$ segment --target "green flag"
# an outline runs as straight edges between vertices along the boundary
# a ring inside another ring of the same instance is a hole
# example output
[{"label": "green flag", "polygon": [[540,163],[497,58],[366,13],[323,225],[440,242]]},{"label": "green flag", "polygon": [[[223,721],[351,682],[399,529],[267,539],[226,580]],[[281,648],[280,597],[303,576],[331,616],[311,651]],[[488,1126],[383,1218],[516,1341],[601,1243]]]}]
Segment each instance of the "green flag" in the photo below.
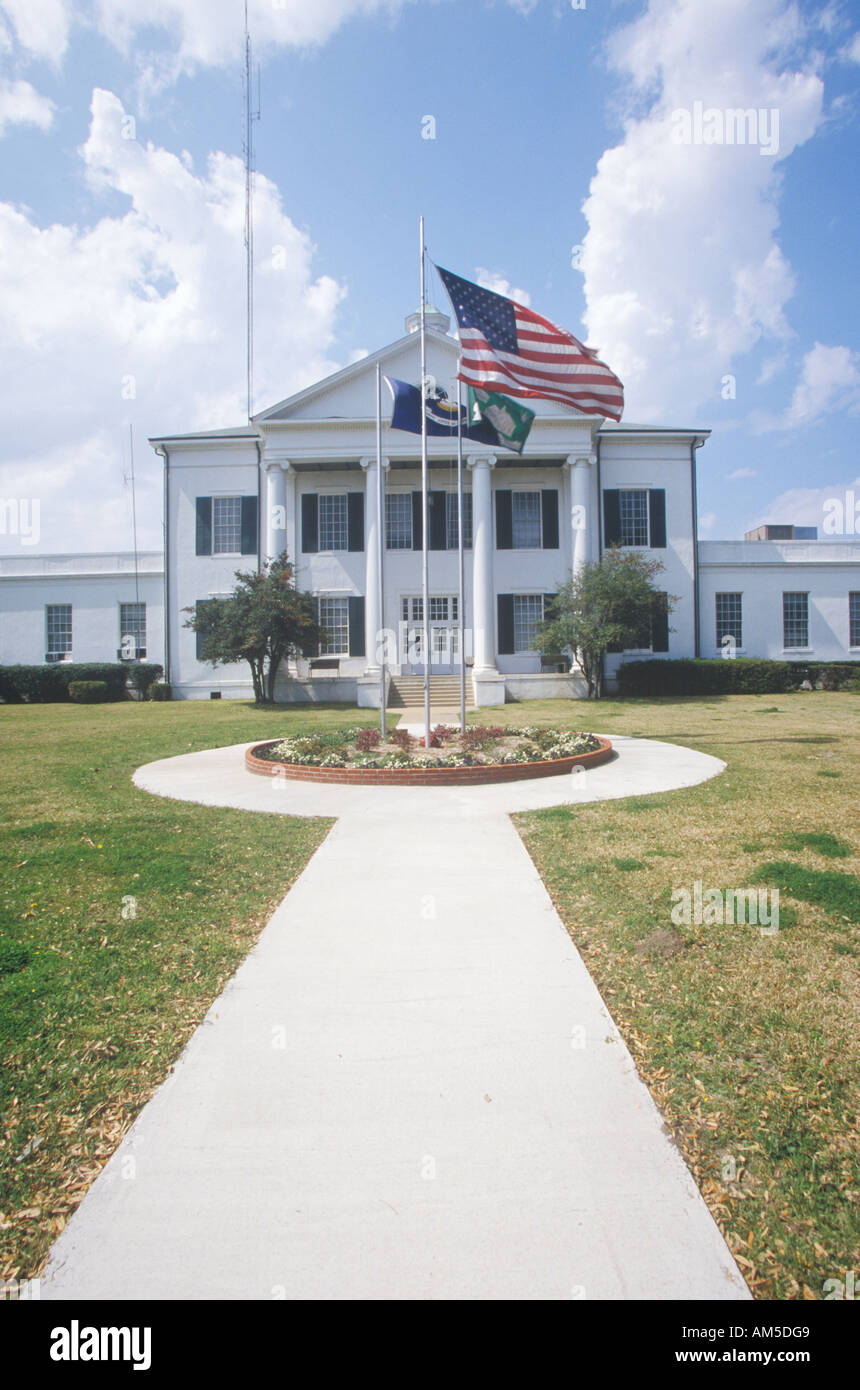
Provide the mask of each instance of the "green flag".
[{"label": "green flag", "polygon": [[485,422],[497,435],[496,443],[518,453],[522,452],[536,414],[507,396],[469,386],[468,398],[469,424],[473,426]]}]

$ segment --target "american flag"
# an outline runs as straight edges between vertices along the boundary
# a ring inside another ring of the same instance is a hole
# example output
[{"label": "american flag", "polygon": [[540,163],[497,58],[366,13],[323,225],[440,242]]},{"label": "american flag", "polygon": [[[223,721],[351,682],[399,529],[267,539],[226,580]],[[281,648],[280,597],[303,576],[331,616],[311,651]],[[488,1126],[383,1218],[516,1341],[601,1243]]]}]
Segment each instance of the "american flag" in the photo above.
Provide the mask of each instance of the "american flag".
[{"label": "american flag", "polygon": [[459,379],[471,386],[506,392],[512,396],[551,399],[587,415],[598,415],[620,422],[623,409],[623,385],[609,368],[571,334],[522,305],[437,267],[454,309],[460,330],[461,356]]}]

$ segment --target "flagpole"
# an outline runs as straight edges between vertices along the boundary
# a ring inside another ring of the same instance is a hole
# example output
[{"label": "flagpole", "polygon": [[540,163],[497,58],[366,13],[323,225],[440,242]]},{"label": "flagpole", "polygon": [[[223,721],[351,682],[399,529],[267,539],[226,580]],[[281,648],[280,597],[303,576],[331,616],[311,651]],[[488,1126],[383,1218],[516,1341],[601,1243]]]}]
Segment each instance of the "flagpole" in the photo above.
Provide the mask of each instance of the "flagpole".
[{"label": "flagpole", "polygon": [[424,215],[419,217],[420,263],[420,355],[421,427],[422,481],[422,573],[424,652],[424,702],[425,748],[430,748],[430,658],[429,577],[428,522],[429,484],[428,473],[426,411],[426,345]]},{"label": "flagpole", "polygon": [[[378,608],[382,634],[380,662],[380,714],[382,739],[386,739],[386,654],[384,606],[384,578],[383,573],[385,542],[385,502],[382,459],[381,382],[381,368],[378,362],[376,368],[376,413],[377,508],[378,567],[379,589],[379,604]],[[380,634],[376,634],[377,654],[379,653]]]},{"label": "flagpole", "polygon": [[465,631],[464,594],[464,500],[463,477],[462,384],[458,378],[457,383],[458,424],[457,436],[458,456],[457,486],[458,490],[458,596],[460,679],[460,712],[461,732],[465,732],[466,684],[464,635]]}]

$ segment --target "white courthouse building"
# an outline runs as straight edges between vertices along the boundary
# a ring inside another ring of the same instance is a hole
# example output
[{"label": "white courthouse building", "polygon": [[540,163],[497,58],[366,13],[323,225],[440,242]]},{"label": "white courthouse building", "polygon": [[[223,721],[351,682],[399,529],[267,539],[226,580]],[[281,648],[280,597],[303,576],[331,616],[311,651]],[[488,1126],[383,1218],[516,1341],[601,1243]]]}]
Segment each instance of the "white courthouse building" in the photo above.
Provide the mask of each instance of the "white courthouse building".
[{"label": "white courthouse building", "polygon": [[[532,401],[537,414],[523,455],[465,441],[465,651],[469,699],[482,706],[547,695],[583,695],[582,677],[552,668],[534,649],[534,632],[547,603],[579,563],[597,559],[611,543],[634,547],[663,562],[659,585],[678,599],[667,622],[651,631],[647,647],[607,657],[609,682],[622,659],[720,656],[723,638],[734,638],[738,654],[801,661],[860,660],[860,541],[795,538],[792,528],[771,528],[764,540],[698,541],[695,467],[708,429],[642,426],[577,415],[550,401]],[[379,633],[388,632],[387,670],[402,695],[423,673],[420,438],[383,426],[384,518],[377,515],[376,364],[388,376],[417,384],[420,377],[418,313],[408,317],[402,338],[257,415],[248,426],[151,439],[164,465],[164,567],[149,556],[146,599],[147,659],[162,662],[176,698],[251,697],[247,665],[217,667],[199,660],[186,610],[231,592],[236,571],[251,569],[285,551],[295,567],[298,586],[316,595],[326,636],[317,660],[298,659],[280,673],[275,696],[284,701],[335,700],[373,706],[379,699]],[[429,438],[431,675],[446,694],[459,668],[456,440]],[[6,570],[13,560],[0,563],[0,663],[41,660],[51,645],[46,628],[47,591]],[[459,347],[446,314],[427,309],[427,372],[454,398]],[[101,660],[114,659],[126,579],[118,567],[103,578],[104,602]],[[74,616],[86,591],[71,588],[71,660],[97,659],[79,649],[91,620]],[[385,533],[383,601],[379,600],[378,527]],[[390,418],[390,396],[383,387],[383,419]]]},{"label": "white courthouse building", "polygon": [[132,639],[138,659],[163,664],[164,640],[163,612],[164,572],[162,552],[39,555],[22,552],[0,557],[0,664],[38,665],[64,661],[105,663],[120,660]]}]

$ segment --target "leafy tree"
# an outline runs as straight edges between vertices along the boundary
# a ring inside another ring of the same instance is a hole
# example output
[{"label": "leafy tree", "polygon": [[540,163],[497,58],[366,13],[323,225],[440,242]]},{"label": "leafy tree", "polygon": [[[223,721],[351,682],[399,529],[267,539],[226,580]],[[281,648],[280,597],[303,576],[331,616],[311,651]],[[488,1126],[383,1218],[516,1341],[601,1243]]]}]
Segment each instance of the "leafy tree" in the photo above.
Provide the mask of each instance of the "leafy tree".
[{"label": "leafy tree", "polygon": [[317,648],[322,637],[314,598],[295,587],[294,570],[285,553],[258,572],[235,572],[236,586],[227,598],[208,600],[184,611],[190,615],[185,625],[200,636],[200,658],[215,666],[243,661],[250,664],[255,699],[258,703],[273,702],[276,674],[281,663],[286,657],[309,653]]},{"label": "leafy tree", "polygon": [[589,698],[599,699],[602,694],[604,657],[607,650],[649,645],[651,624],[654,619],[666,616],[677,599],[658,591],[651,582],[664,567],[659,560],[649,559],[636,551],[611,547],[598,562],[584,564],[561,588],[553,604],[552,612],[540,626],[536,642],[538,649],[548,654],[569,650],[580,666],[587,683]]}]

